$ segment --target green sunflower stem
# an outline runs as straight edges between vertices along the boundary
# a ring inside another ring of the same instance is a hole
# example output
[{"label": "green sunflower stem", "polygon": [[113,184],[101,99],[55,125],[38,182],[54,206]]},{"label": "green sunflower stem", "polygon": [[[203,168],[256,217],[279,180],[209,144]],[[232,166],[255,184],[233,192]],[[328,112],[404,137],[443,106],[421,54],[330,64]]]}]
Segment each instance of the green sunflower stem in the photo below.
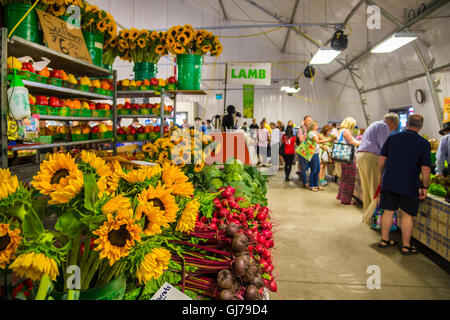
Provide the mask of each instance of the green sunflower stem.
[{"label": "green sunflower stem", "polygon": [[87,290],[89,287],[89,285],[95,273],[98,269],[101,263],[101,260],[97,257],[98,258],[96,261],[94,257],[94,261],[87,274],[83,280],[82,289],[83,290]]},{"label": "green sunflower stem", "polygon": [[43,274],[43,275],[40,282],[37,294],[35,300],[46,300],[47,295],[49,292],[52,286],[52,282],[50,278],[47,274]]},{"label": "green sunflower stem", "polygon": [[94,251],[90,251],[89,256],[85,265],[84,268],[81,269],[81,276],[82,288],[83,290],[85,286],[89,286],[90,279],[87,284],[86,284],[88,276],[91,270],[91,268],[95,262],[96,257],[96,253]]}]

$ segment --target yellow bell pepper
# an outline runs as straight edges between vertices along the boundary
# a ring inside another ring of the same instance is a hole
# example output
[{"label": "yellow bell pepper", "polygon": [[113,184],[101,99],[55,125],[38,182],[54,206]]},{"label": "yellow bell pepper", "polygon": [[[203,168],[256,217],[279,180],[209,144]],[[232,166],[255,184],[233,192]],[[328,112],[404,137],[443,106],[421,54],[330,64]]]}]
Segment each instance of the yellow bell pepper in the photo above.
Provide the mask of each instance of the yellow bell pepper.
[{"label": "yellow bell pepper", "polygon": [[125,87],[130,85],[130,80],[129,79],[126,79],[122,80],[122,86],[126,86]]},{"label": "yellow bell pepper", "polygon": [[163,79],[158,79],[158,85],[162,87],[165,87],[165,80]]},{"label": "yellow bell pepper", "polygon": [[83,85],[91,86],[91,81],[88,77],[84,76],[86,77],[82,77],[80,80],[80,84]]},{"label": "yellow bell pepper", "polygon": [[10,69],[16,69],[21,70],[22,68],[22,64],[17,58],[13,57],[8,57],[7,60],[7,68]]},{"label": "yellow bell pepper", "polygon": [[92,83],[92,86],[96,88],[100,88],[101,86],[100,81],[97,79],[93,80],[92,79],[91,85]]}]

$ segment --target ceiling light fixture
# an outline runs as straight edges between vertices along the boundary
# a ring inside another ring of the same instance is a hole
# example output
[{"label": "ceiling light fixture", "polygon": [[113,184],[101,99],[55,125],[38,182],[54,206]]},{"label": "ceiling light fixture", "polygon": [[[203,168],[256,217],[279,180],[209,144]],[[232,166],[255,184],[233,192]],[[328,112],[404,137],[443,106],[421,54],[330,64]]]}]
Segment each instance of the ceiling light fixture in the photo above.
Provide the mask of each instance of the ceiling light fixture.
[{"label": "ceiling light fixture", "polygon": [[395,33],[390,37],[374,47],[371,51],[373,53],[388,53],[392,52],[405,45],[417,39],[417,35],[412,33]]},{"label": "ceiling light fixture", "polygon": [[332,62],[341,52],[341,51],[334,50],[326,47],[320,47],[309,63],[311,65],[324,64],[328,64]]}]

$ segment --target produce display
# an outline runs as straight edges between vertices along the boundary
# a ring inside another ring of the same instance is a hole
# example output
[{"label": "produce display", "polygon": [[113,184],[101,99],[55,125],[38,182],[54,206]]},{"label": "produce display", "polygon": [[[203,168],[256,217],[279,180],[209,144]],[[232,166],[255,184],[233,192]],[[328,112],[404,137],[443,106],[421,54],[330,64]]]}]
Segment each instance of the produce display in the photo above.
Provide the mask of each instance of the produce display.
[{"label": "produce display", "polygon": [[[138,104],[127,102],[123,104],[117,104],[117,113],[120,115],[126,115],[130,114],[139,115],[147,115],[157,117],[159,117],[161,113],[161,104],[159,103],[152,104],[150,103],[142,104]],[[171,115],[173,111],[173,106],[164,105],[164,115]]]},{"label": "produce display", "polygon": [[35,69],[32,62],[21,63],[16,57],[11,56],[7,58],[7,64],[8,72],[12,73],[14,69],[22,78],[30,81],[48,84],[88,92],[111,96],[113,95],[113,84],[111,79],[91,79],[85,76],[83,77],[77,78],[72,74],[67,74],[64,70],[58,69],[50,69],[46,66],[42,69],[38,71]]},{"label": "produce display", "polygon": [[153,90],[160,91],[162,87],[168,90],[176,90],[176,84],[177,82],[175,77],[171,76],[165,80],[161,79],[154,78],[142,80],[135,80],[125,79],[118,81],[118,90]]},{"label": "produce display", "polygon": [[428,191],[429,193],[439,197],[447,198],[446,199],[447,202],[450,202],[450,176],[448,176],[444,177],[435,175],[437,176],[432,175],[431,178],[431,182]]}]

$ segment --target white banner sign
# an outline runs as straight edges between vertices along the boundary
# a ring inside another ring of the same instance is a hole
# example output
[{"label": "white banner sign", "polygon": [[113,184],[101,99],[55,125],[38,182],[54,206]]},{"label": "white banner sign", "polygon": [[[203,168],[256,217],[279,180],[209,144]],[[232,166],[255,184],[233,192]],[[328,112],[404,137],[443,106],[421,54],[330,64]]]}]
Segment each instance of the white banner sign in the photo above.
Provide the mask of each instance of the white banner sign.
[{"label": "white banner sign", "polygon": [[227,83],[237,85],[249,84],[258,85],[271,85],[271,63],[228,63],[227,68]]}]

